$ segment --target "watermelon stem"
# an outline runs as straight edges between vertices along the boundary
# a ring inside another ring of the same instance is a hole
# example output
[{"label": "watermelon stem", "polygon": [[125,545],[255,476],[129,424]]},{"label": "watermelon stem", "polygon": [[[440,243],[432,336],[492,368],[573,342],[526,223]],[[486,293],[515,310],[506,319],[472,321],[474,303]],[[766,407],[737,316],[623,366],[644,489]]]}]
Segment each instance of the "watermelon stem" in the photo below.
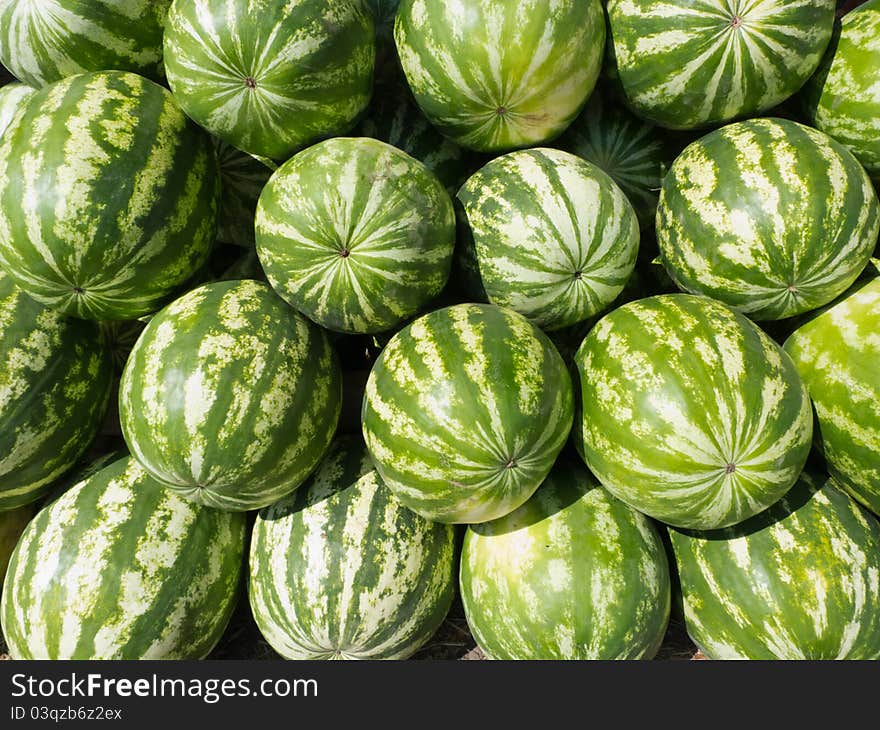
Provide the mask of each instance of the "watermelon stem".
[{"label": "watermelon stem", "polygon": [[249,76],[245,78],[245,85],[247,88],[254,89],[256,88],[256,79],[251,76]]}]

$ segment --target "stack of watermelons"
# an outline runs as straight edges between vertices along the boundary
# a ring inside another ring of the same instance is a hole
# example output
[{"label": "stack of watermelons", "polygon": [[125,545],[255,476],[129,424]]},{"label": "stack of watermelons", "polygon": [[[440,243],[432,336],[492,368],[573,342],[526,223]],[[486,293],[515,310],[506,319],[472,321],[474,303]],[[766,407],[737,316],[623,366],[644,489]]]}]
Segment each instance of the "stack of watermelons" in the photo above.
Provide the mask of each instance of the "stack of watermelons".
[{"label": "stack of watermelons", "polygon": [[247,603],[261,635],[288,658],[406,658],[430,641],[456,601],[482,653],[496,659],[652,658],[678,609],[691,640],[710,658],[880,659],[880,282],[876,265],[880,209],[873,181],[880,180],[880,0],[399,0],[53,0],[0,0],[0,60],[15,78],[0,89],[0,484],[0,625],[12,658],[199,658],[209,655]]}]

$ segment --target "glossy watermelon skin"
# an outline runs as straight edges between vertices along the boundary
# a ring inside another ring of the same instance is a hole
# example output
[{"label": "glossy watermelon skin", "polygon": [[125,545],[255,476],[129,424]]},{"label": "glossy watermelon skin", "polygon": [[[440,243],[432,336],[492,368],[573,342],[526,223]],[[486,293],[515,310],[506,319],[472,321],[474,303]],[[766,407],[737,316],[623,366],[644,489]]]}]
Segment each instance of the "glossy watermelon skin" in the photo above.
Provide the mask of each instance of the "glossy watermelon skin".
[{"label": "glossy watermelon skin", "polygon": [[114,70],[135,72],[156,81],[163,80],[162,46],[163,26],[171,0],[151,0],[147,2],[134,2],[130,0],[54,0],[34,3],[29,0],[1,0],[0,5],[0,62],[21,81],[35,87],[40,87],[69,76],[95,71]]},{"label": "glossy watermelon skin", "polygon": [[792,362],[776,343],[743,316],[708,298],[678,294],[657,296],[625,304],[598,322],[574,356],[581,387],[582,416],[578,435],[587,465],[611,493],[645,514],[672,525],[694,529],[713,529],[738,523],[775,503],[791,488],[802,469],[810,449],[812,423],[809,396]]},{"label": "glossy watermelon skin", "polygon": [[26,102],[36,91],[33,87],[13,81],[12,83],[6,84],[0,88],[0,135],[6,130],[17,116],[20,111],[24,107]]},{"label": "glossy watermelon skin", "polygon": [[805,99],[809,123],[828,134],[851,150],[874,179],[880,178],[880,0],[871,0],[856,7],[844,15],[820,67],[805,88]]},{"label": "glossy watermelon skin", "polygon": [[367,383],[361,418],[365,441],[382,480],[407,507],[430,520],[451,523],[479,523],[505,515],[523,504],[545,479],[568,436],[573,418],[572,386],[562,358],[545,335],[521,315],[493,305],[461,304],[429,313],[411,323],[393,337],[374,364]]},{"label": "glossy watermelon skin", "polygon": [[275,168],[265,161],[243,152],[219,140],[215,140],[215,148],[220,172],[222,193],[219,209],[217,240],[251,250],[255,247],[254,223],[259,196],[272,174]]},{"label": "glossy watermelon skin", "polygon": [[27,505],[0,513],[0,589],[2,586],[9,560],[22,533],[34,515],[34,510],[31,505]]},{"label": "glossy watermelon skin", "polygon": [[168,91],[141,76],[113,71],[72,76],[40,90],[28,100],[16,122],[0,140],[0,262],[22,289],[42,303],[70,315],[90,319],[126,320],[151,313],[206,260],[214,241],[220,189],[216,161],[209,137],[184,117]]},{"label": "glossy watermelon skin", "polygon": [[112,379],[112,364],[97,324],[64,317],[34,301],[15,286],[10,278],[0,269],[0,350],[4,364],[0,372],[0,512],[36,501],[49,489],[53,481],[75,464],[88,447],[104,420]]},{"label": "glossy watermelon skin", "polygon": [[672,0],[660,3],[655,0],[607,0],[607,11],[615,70],[629,105],[642,117],[670,129],[699,129],[766,112],[797,92],[817,68],[831,39],[836,7],[835,0]]},{"label": "glossy watermelon skin", "polygon": [[811,395],[817,419],[817,440],[824,455],[828,469],[838,485],[875,514],[880,514],[880,367],[880,279],[874,278],[857,287],[832,306],[799,327],[785,342],[785,348],[797,367]]},{"label": "glossy watermelon skin", "polygon": [[202,127],[240,150],[283,162],[300,149],[320,139],[346,133],[367,105],[371,97],[375,51],[374,20],[362,1],[343,0],[266,0],[262,2],[232,3],[222,0],[174,0],[168,15],[164,39],[165,61],[169,84],[182,109]]},{"label": "glossy watermelon skin", "polygon": [[458,193],[473,244],[480,284],[491,302],[515,310],[548,331],[578,324],[606,308],[621,293],[635,266],[639,243],[639,226],[633,208],[621,189],[601,169],[569,153],[547,148],[537,148],[499,156],[473,175]]},{"label": "glossy watermelon skin", "polygon": [[462,146],[483,152],[501,152],[540,144],[560,134],[576,117],[597,81],[604,47],[605,29],[601,3],[597,0],[562,0],[551,5],[544,0],[526,0],[516,3],[493,0],[401,0],[393,32],[401,64],[418,103],[425,115],[441,132]]},{"label": "glossy watermelon skin", "polygon": [[408,657],[435,633],[449,610],[454,592],[457,551],[454,527],[427,521],[402,505],[381,482],[359,437],[338,439],[310,479],[296,492],[262,511],[256,519],[250,553],[249,595],[253,614],[264,637],[282,656],[292,659],[402,659]]},{"label": "glossy watermelon skin", "polygon": [[826,477],[806,472],[785,498],[762,514],[734,527],[706,534],[670,530],[683,590],[686,625],[690,636],[708,657],[718,659],[880,659],[880,524]]},{"label": "glossy watermelon skin", "polygon": [[245,539],[245,516],[202,508],[177,496],[157,483],[130,457],[123,457],[75,485],[43,509],[26,528],[11,559],[0,605],[3,633],[15,659],[200,659],[209,653],[223,633],[239,594]]},{"label": "glossy watermelon skin", "polygon": [[522,507],[498,520],[468,527],[464,540],[460,576],[461,593],[467,620],[480,648],[491,658],[512,660],[649,659],[655,655],[664,637],[670,610],[670,585],[668,563],[661,540],[650,520],[605,492],[584,466],[560,459],[540,489]]},{"label": "glossy watermelon skin", "polygon": [[663,184],[657,215],[657,237],[664,266],[681,289],[715,298],[756,320],[784,319],[821,307],[845,291],[866,267],[880,232],[880,203],[867,174],[850,152],[823,133],[788,120],[767,118],[735,123],[711,133],[690,145],[675,161]]},{"label": "glossy watermelon skin", "polygon": [[237,511],[257,509],[270,504],[299,486],[329,446],[339,417],[341,398],[341,377],[337,358],[324,334],[290,308],[262,282],[243,280],[206,284],[177,299],[152,318],[131,352],[120,382],[119,405],[122,433],[133,455],[155,479],[190,500],[219,509]]},{"label": "glossy watermelon skin", "polygon": [[319,143],[293,157],[275,172],[260,196],[255,226],[258,256],[271,284],[281,297],[316,323],[331,330],[349,333],[373,333],[389,330],[414,315],[441,291],[449,276],[455,242],[455,215],[450,197],[438,179],[424,165],[397,148],[372,138],[336,138]]}]

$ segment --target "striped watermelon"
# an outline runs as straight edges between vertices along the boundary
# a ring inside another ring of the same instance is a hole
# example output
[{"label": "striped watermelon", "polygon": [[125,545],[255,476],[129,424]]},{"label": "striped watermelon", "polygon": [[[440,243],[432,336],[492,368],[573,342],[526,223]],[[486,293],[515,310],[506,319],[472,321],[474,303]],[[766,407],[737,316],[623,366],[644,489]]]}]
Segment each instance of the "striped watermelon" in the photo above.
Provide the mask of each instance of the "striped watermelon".
[{"label": "striped watermelon", "polygon": [[174,0],[169,12],[164,40],[166,70],[171,89],[184,111],[201,126],[240,150],[283,161],[297,150],[324,137],[347,132],[370,101],[375,49],[373,17],[360,0],[266,0],[246,3],[223,0]]},{"label": "striped watermelon", "polygon": [[482,286],[490,301],[521,313],[548,331],[577,324],[605,309],[620,294],[633,271],[639,247],[639,226],[633,208],[620,188],[600,168],[564,151],[542,148],[510,153],[494,159],[469,179],[458,194],[472,239]]},{"label": "striped watermelon", "polygon": [[232,511],[257,509],[272,503],[299,486],[329,446],[340,413],[341,377],[336,356],[323,333],[289,308],[262,282],[243,280],[208,284],[190,291],[153,317],[136,343],[121,378],[119,403],[122,432],[131,452],[153,477],[188,499],[213,507]]},{"label": "striped watermelon", "polygon": [[691,144],[676,160],[664,181],[657,214],[657,236],[663,262],[675,282],[686,291],[708,295],[760,320],[782,319],[826,305],[850,286],[868,263],[880,230],[880,206],[868,176],[850,152],[822,132],[783,119],[757,119],[726,126]]},{"label": "striped watermelon", "polygon": [[0,136],[6,130],[24,107],[27,101],[37,91],[33,88],[21,83],[14,82],[4,85],[0,90]]},{"label": "striped watermelon", "polygon": [[2,588],[9,560],[22,533],[34,515],[33,505],[27,505],[11,510],[0,512],[0,588]]},{"label": "striped watermelon", "polygon": [[0,0],[0,61],[20,80],[32,86],[40,87],[63,78],[85,72],[111,70],[132,71],[160,82],[164,77],[162,58],[162,42],[164,21],[171,0],[53,0]]},{"label": "striped watermelon", "polygon": [[384,482],[406,506],[428,519],[451,523],[479,523],[501,517],[523,504],[545,479],[569,434],[573,417],[573,397],[569,376],[562,358],[544,334],[520,314],[492,305],[462,304],[435,311],[416,320],[393,337],[374,364],[367,383],[362,412],[363,433],[375,465]]},{"label": "striped watermelon", "polygon": [[135,460],[125,456],[74,486],[42,510],[25,530],[12,557],[3,590],[0,618],[11,656],[18,659],[195,659],[206,656],[222,635],[238,597],[245,542],[245,516],[197,507],[154,482]]},{"label": "striped watermelon", "polygon": [[295,493],[260,512],[255,523],[250,552],[249,596],[253,615],[262,634],[281,656],[292,659],[404,659],[418,649],[440,627],[453,598],[456,555],[454,527],[430,522],[403,507],[380,480],[361,441],[347,436],[338,441],[306,484]]},{"label": "striped watermelon", "polygon": [[222,194],[219,210],[217,241],[251,249],[255,246],[254,222],[258,200],[263,188],[271,176],[274,169],[267,162],[239,150],[219,140],[214,140],[221,180]]},{"label": "striped watermelon", "polygon": [[670,153],[672,145],[665,130],[640,119],[598,88],[591,96],[584,110],[563,135],[556,141],[555,145],[594,164],[611,177],[631,202],[643,229],[653,228],[659,193],[663,179],[674,157]]},{"label": "striped watermelon", "polygon": [[397,148],[372,138],[335,138],[313,146],[290,159],[275,172],[259,198],[256,221],[257,253],[271,285],[288,303],[322,326],[339,332],[366,333],[389,330],[415,314],[441,291],[449,275],[455,239],[455,218],[452,203],[442,184],[425,166]]},{"label": "striped watermelon", "polygon": [[836,0],[607,0],[607,11],[616,74],[631,107],[642,117],[674,130],[706,127],[765,112],[797,92],[817,68],[832,36]]},{"label": "striped watermelon", "polygon": [[709,533],[670,531],[682,583],[687,630],[693,640],[711,659],[880,659],[880,526],[850,498],[838,490],[834,482],[805,472],[791,492],[771,509],[735,527]]},{"label": "striped watermelon", "polygon": [[820,444],[830,473],[841,487],[876,514],[880,514],[880,279],[876,278],[863,284],[827,310],[804,324],[787,339],[785,347],[799,371],[810,393],[817,417],[817,440]]},{"label": "striped watermelon", "polygon": [[850,149],[874,178],[880,177],[880,0],[871,0],[852,10],[844,16],[820,68],[805,88],[805,97],[810,124],[825,132]]},{"label": "striped watermelon", "polygon": [[461,593],[468,624],[483,652],[493,659],[650,659],[656,654],[664,635],[670,613],[670,579],[665,549],[651,521],[604,491],[584,466],[561,459],[539,490],[523,506],[505,517],[468,528],[463,545],[460,576]]},{"label": "striped watermelon", "polygon": [[460,145],[484,152],[499,152],[540,144],[560,134],[578,114],[597,81],[604,50],[605,28],[600,0],[521,0],[515,4],[504,0],[401,0],[394,33],[401,64],[419,105],[431,122]]},{"label": "striped watermelon", "polygon": [[713,529],[735,524],[767,508],[783,496],[794,483],[808,456],[812,431],[810,400],[793,364],[779,346],[743,316],[710,299],[681,294],[656,296],[624,305],[602,319],[585,339],[575,358],[580,379],[583,410],[580,433],[586,463],[610,492],[640,511],[672,525],[695,529]]},{"label": "striped watermelon", "polygon": [[91,319],[131,319],[152,312],[206,260],[215,236],[219,186],[216,161],[209,137],[187,120],[167,90],[137,75],[118,71],[75,75],[40,90],[29,99],[14,125],[0,140],[0,261],[20,287],[40,302],[68,314]]},{"label": "striped watermelon", "polygon": [[16,288],[9,277],[0,270],[0,350],[3,366],[0,370],[0,512],[33,502],[40,498],[57,478],[75,464],[98,432],[104,419],[111,385],[112,365],[97,324],[68,318],[42,306]]}]

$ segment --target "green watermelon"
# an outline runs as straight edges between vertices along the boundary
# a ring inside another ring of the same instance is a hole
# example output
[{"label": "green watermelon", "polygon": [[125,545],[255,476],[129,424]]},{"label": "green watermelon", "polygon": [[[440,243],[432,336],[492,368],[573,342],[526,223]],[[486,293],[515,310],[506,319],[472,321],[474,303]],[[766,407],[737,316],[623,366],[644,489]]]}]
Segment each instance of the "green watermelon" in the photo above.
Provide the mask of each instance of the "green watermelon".
[{"label": "green watermelon", "polygon": [[2,588],[9,560],[22,533],[34,515],[33,505],[27,505],[10,510],[0,512],[0,588]]},{"label": "green watermelon", "polygon": [[500,152],[544,143],[561,133],[578,114],[596,84],[604,51],[605,27],[600,0],[524,0],[514,3],[504,0],[401,0],[395,23],[394,35],[401,64],[417,101],[427,118],[456,143],[482,152]]},{"label": "green watermelon", "polygon": [[168,15],[164,39],[165,61],[169,84],[182,109],[202,127],[242,151],[284,161],[296,151],[322,138],[347,132],[370,101],[375,51],[374,22],[363,2],[348,0],[267,0],[245,3],[222,0],[174,0]]},{"label": "green watermelon", "polygon": [[373,470],[369,455],[359,438],[340,438],[309,480],[296,492],[260,512],[255,523],[250,552],[249,596],[253,615],[262,634],[277,652],[289,659],[403,659],[410,655],[432,636],[445,618],[453,597],[456,559],[455,528],[428,521],[401,505]]},{"label": "green watermelon", "polygon": [[810,124],[825,132],[850,149],[874,178],[880,177],[880,0],[871,0],[850,11],[844,16],[820,68],[805,88],[805,98]]},{"label": "green watermelon", "polygon": [[787,492],[802,470],[810,449],[812,422],[809,397],[790,358],[772,340],[745,317],[708,298],[673,293],[626,304],[601,319],[586,338],[574,358],[580,379],[583,412],[578,434],[588,466],[610,492],[639,511],[675,526],[710,530],[735,524],[769,507]]},{"label": "green watermelon", "polygon": [[782,319],[821,307],[845,291],[856,279],[869,261],[880,230],[880,205],[868,176],[850,152],[823,133],[784,119],[758,119],[727,125],[688,146],[675,162],[664,181],[657,214],[657,236],[663,263],[681,289],[713,297],[759,320]]},{"label": "green watermelon", "polygon": [[672,145],[665,130],[640,119],[598,88],[591,96],[584,110],[554,145],[580,157],[595,165],[608,174],[627,196],[637,215],[641,229],[653,229],[659,193],[663,179],[673,160]]},{"label": "green watermelon", "polygon": [[671,129],[693,129],[717,125],[734,119],[758,115],[774,107],[798,91],[817,68],[831,39],[836,9],[835,0],[664,0],[607,0],[612,59],[616,75],[631,108],[642,117]]},{"label": "green watermelon", "polygon": [[844,490],[876,514],[880,514],[880,279],[875,278],[864,283],[833,306],[799,327],[786,341],[784,347],[793,360],[811,395],[817,418],[817,436],[830,473]]},{"label": "green watermelon", "polygon": [[707,533],[670,531],[681,580],[688,634],[708,657],[720,659],[880,659],[880,525],[830,481],[805,472],[787,496],[769,510],[735,527]]},{"label": "green watermelon", "polygon": [[3,134],[24,107],[27,101],[37,91],[31,87],[20,83],[13,82],[5,85],[0,90],[0,135]]},{"label": "green watermelon", "polygon": [[670,611],[670,580],[666,555],[659,536],[651,521],[607,493],[583,466],[561,459],[538,491],[519,509],[494,521],[469,527],[464,539],[459,583],[467,622],[483,652],[492,659],[524,660],[595,659],[650,659],[656,654],[665,633]]},{"label": "green watermelon", "polygon": [[52,0],[48,2],[35,2],[31,0],[0,0],[0,61],[20,80],[34,87],[40,87],[66,77],[86,72],[110,70],[132,71],[160,82],[163,78],[162,45],[164,20],[171,0]]},{"label": "green watermelon", "polygon": [[374,364],[367,383],[362,412],[363,435],[381,479],[406,506],[428,519],[450,523],[479,523],[501,517],[522,505],[545,479],[569,434],[573,417],[572,384],[563,360],[547,337],[523,316],[495,305],[461,304],[429,313],[410,324],[393,337]]},{"label": "green watermelon", "polygon": [[140,76],[119,71],[76,75],[45,87],[30,97],[14,124],[0,139],[0,261],[18,285],[38,301],[68,314],[91,319],[125,320],[151,313],[206,260],[215,236],[220,189],[216,161],[209,137],[184,117],[168,91]]},{"label": "green watermelon", "polygon": [[24,532],[11,559],[0,605],[0,621],[11,655],[17,659],[198,659],[207,655],[222,635],[238,597],[245,542],[245,516],[201,508],[158,485],[134,459],[123,457],[77,484],[39,512]]},{"label": "green watermelon", "polygon": [[638,221],[628,198],[606,173],[579,157],[554,149],[540,148],[506,154],[488,163],[465,183],[458,194],[473,243],[477,269],[482,287],[491,302],[517,311],[548,331],[574,325],[602,311],[618,297],[633,272],[639,247]]},{"label": "green watermelon", "polygon": [[262,282],[243,280],[208,284],[190,291],[153,317],[136,343],[121,378],[119,400],[121,430],[132,454],[154,478],[190,500],[224,510],[252,510],[268,505],[299,486],[329,446],[339,417],[341,401],[341,376],[336,356],[323,332],[293,311]]},{"label": "green watermelon", "polygon": [[371,333],[391,329],[415,314],[440,292],[449,276],[455,240],[455,218],[452,203],[442,184],[424,165],[397,148],[372,138],[334,138],[313,146],[291,158],[275,172],[260,196],[255,226],[259,259],[272,286],[287,302],[321,326],[338,332]]},{"label": "green watermelon", "polygon": [[86,450],[103,423],[111,387],[112,365],[97,323],[67,318],[39,304],[19,290],[4,272],[0,269],[0,352],[4,364],[0,371],[0,512],[36,501],[49,489],[53,481],[74,465]]},{"label": "green watermelon", "polygon": [[222,194],[219,210],[217,241],[227,243],[251,250],[255,244],[254,223],[258,199],[263,188],[271,176],[274,169],[264,161],[239,150],[219,140],[214,140],[221,180]]}]

